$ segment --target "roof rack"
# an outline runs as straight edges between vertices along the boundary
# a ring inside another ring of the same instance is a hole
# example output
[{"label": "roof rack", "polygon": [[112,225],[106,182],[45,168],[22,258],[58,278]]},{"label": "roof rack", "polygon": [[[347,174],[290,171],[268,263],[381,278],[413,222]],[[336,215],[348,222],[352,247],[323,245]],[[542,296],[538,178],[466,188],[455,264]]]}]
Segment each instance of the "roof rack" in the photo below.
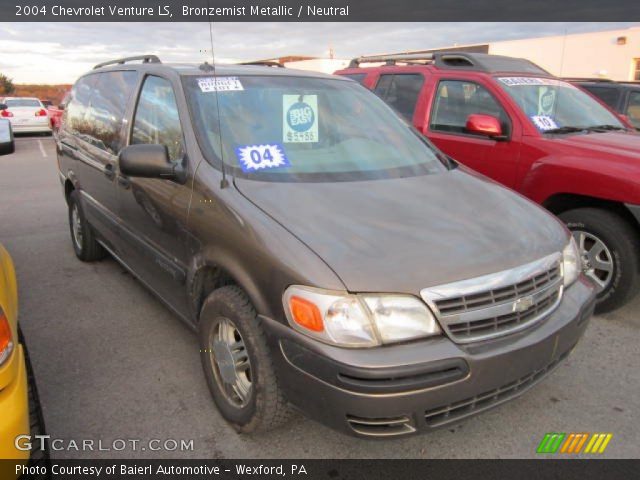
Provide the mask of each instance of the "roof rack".
[{"label": "roof rack", "polygon": [[239,63],[239,65],[243,65],[264,66],[280,68],[285,68],[285,66],[277,61],[260,60],[258,61],[243,62]]},{"label": "roof rack", "polygon": [[143,64],[144,63],[162,63],[157,55],[141,55],[137,56],[134,56],[117,59],[100,63],[94,66],[93,69],[98,69],[106,66],[120,64],[124,64],[128,62],[141,60]]},{"label": "roof rack", "polygon": [[384,63],[388,65],[394,65],[398,63],[420,62],[418,61],[432,62],[434,59],[434,53],[421,53],[419,54],[393,54],[387,55],[365,56],[352,59],[348,68],[355,68],[359,67],[361,63]]},{"label": "roof rack", "polygon": [[490,72],[519,72],[535,74],[550,75],[550,73],[532,62],[525,59],[496,55],[459,51],[461,52],[442,52],[408,53],[360,57],[353,59],[350,63],[349,68],[357,68],[363,63],[379,63],[383,62],[387,65],[394,65],[398,63],[410,64],[420,62],[424,64],[433,64],[436,68],[471,70]]}]

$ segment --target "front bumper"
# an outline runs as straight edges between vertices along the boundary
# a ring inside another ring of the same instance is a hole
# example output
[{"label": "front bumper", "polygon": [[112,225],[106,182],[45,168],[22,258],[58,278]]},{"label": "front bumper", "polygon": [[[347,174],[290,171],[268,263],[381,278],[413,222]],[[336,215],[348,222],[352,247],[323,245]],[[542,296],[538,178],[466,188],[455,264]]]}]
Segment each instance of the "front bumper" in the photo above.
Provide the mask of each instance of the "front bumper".
[{"label": "front bumper", "polygon": [[12,382],[0,391],[0,434],[0,459],[29,459],[29,451],[22,451],[15,448],[15,438],[20,435],[30,435],[27,378],[24,351],[22,345],[18,345],[9,361],[15,364],[15,377]]},{"label": "front bumper", "polygon": [[463,345],[454,343],[445,337],[370,349],[346,349],[319,343],[278,322],[264,318],[281,385],[291,403],[314,419],[346,433],[371,437],[402,435],[441,427],[486,410],[518,396],[540,380],[570,353],[586,329],[595,304],[594,286],[582,276],[577,282],[565,291],[562,302],[550,316],[524,331],[491,340]]}]

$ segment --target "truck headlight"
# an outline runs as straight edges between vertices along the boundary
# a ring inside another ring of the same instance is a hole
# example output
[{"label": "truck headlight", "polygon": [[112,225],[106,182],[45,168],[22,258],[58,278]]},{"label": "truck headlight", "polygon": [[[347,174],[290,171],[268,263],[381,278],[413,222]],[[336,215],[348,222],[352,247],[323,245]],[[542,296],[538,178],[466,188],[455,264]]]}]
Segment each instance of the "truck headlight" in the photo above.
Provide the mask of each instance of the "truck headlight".
[{"label": "truck headlight", "polygon": [[581,263],[579,251],[575,240],[572,236],[569,242],[563,251],[563,266],[564,284],[565,288],[572,284],[579,276],[581,268]]},{"label": "truck headlight", "polygon": [[294,329],[325,342],[340,346],[351,347],[369,347],[421,338],[440,334],[441,330],[434,317],[426,305],[417,297],[406,295],[351,294],[301,286],[291,286],[284,292],[283,301],[286,315],[289,322]]}]

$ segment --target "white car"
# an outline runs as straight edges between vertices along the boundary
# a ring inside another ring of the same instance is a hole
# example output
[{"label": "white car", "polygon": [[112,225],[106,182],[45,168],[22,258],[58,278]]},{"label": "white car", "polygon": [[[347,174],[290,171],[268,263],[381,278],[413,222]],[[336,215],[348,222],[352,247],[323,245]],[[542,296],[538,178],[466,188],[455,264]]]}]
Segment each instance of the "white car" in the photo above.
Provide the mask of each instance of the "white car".
[{"label": "white car", "polygon": [[0,117],[8,119],[10,121],[14,133],[36,133],[40,132],[47,133],[51,133],[51,128],[47,111],[39,99],[32,97],[4,97],[0,102]]}]

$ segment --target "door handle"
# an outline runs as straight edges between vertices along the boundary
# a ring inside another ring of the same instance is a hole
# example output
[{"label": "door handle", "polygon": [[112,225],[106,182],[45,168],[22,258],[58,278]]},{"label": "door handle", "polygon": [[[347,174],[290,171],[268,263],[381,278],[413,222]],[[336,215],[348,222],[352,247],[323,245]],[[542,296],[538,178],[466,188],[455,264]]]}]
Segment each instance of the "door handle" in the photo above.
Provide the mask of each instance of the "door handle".
[{"label": "door handle", "polygon": [[103,171],[106,177],[110,179],[112,181],[115,176],[115,172],[114,165],[109,163],[107,164],[106,164]]},{"label": "door handle", "polygon": [[129,179],[129,178],[122,176],[119,175],[117,179],[119,185],[124,188],[126,189],[130,188],[131,182]]}]

